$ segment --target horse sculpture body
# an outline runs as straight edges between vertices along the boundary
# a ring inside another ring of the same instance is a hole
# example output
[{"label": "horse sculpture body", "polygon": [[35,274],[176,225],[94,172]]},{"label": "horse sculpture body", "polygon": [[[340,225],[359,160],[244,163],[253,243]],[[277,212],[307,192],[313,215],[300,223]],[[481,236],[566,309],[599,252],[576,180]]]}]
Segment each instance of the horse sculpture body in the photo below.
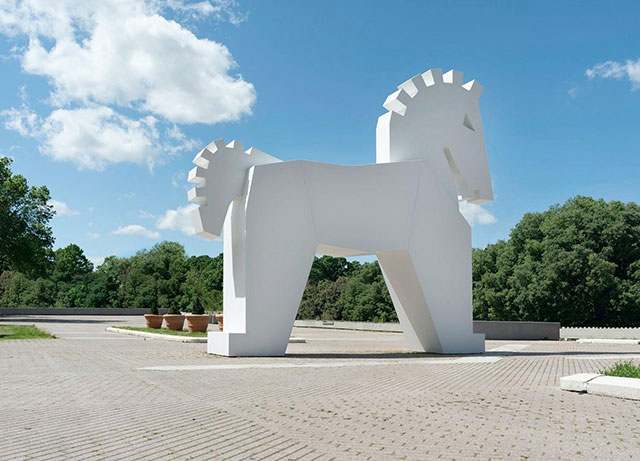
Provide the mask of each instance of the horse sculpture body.
[{"label": "horse sculpture body", "polygon": [[269,356],[284,355],[313,259],[317,253],[339,256],[376,254],[410,350],[444,353],[484,352],[484,335],[472,333],[471,229],[459,211],[458,200],[479,203],[493,200],[478,100],[482,88],[474,81],[463,85],[461,72],[451,71],[443,75],[437,68],[404,82],[385,102],[388,112],[379,118],[377,129],[377,165],[343,166],[298,160],[284,162],[253,148],[243,153],[241,142],[214,141],[196,156],[189,180],[199,185],[189,192],[189,199],[200,204],[193,216],[196,234],[210,238],[219,236],[224,223],[224,332],[209,332],[208,352],[233,356]]}]

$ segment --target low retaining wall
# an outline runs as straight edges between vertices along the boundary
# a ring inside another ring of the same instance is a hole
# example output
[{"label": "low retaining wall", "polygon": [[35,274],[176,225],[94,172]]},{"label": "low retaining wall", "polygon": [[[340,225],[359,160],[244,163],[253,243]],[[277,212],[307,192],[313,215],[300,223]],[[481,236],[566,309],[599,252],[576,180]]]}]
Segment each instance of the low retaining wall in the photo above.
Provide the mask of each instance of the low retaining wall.
[{"label": "low retaining wall", "polygon": [[560,333],[562,339],[572,340],[573,339],[640,339],[640,328],[608,328],[592,327],[571,327],[567,328],[561,328]]},{"label": "low retaining wall", "polygon": [[[474,321],[474,332],[479,333],[484,333],[487,340],[560,340],[560,323],[550,322],[511,322],[489,321]],[[351,330],[397,332],[403,332],[399,323],[348,322],[340,321],[302,320],[295,320],[295,327],[323,328]]]},{"label": "low retaining wall", "polygon": [[319,328],[323,328],[345,330],[375,331],[398,332],[402,332],[402,330],[399,323],[385,323],[363,322],[333,321],[311,320],[296,320],[294,324],[297,327]]},{"label": "low retaining wall", "polygon": [[486,339],[495,340],[560,340],[560,328],[561,326],[559,322],[520,322],[498,321],[473,321],[473,328],[475,333],[484,333]]},{"label": "low retaining wall", "polygon": [[[148,313],[148,309],[126,308],[0,308],[0,316],[31,315],[102,315],[131,316],[143,315]],[[159,309],[159,314],[165,314],[168,309]]]}]

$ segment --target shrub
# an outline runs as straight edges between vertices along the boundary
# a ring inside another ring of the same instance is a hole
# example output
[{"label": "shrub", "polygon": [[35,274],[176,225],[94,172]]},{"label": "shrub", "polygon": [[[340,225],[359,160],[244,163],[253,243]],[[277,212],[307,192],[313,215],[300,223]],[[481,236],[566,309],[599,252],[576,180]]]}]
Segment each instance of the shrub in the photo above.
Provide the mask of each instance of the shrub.
[{"label": "shrub", "polygon": [[611,368],[607,370],[602,371],[602,374],[609,376],[621,377],[636,378],[640,378],[640,366],[634,365],[629,361],[627,362],[621,362],[617,363]]},{"label": "shrub", "polygon": [[191,309],[191,313],[198,315],[200,315],[204,314],[204,308],[201,301],[200,302],[200,298],[196,297],[192,300],[191,306],[190,304]]},{"label": "shrub", "polygon": [[171,315],[181,315],[181,312],[179,306],[175,304],[171,304],[171,305],[169,308],[167,313]]}]

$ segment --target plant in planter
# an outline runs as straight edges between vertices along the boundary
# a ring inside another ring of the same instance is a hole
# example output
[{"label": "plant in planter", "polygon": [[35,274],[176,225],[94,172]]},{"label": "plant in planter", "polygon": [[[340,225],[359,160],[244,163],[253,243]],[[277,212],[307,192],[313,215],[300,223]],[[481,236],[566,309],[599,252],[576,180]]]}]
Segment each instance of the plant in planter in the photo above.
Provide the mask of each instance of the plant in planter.
[{"label": "plant in planter", "polygon": [[185,316],[181,313],[179,307],[172,305],[168,310],[167,314],[164,315],[164,319],[166,323],[167,328],[171,330],[181,331],[183,328]]},{"label": "plant in planter", "polygon": [[217,312],[215,315],[216,320],[218,325],[219,331],[223,331],[223,312]]},{"label": "plant in planter", "polygon": [[203,307],[199,297],[194,297],[190,306],[191,313],[186,316],[187,324],[188,331],[191,333],[196,332],[206,332],[210,319],[210,315],[204,313],[204,307]]},{"label": "plant in planter", "polygon": [[149,313],[144,315],[145,320],[147,328],[160,329],[162,325],[163,319],[163,315],[159,315],[158,311],[158,307],[156,305],[152,305],[149,310]]}]

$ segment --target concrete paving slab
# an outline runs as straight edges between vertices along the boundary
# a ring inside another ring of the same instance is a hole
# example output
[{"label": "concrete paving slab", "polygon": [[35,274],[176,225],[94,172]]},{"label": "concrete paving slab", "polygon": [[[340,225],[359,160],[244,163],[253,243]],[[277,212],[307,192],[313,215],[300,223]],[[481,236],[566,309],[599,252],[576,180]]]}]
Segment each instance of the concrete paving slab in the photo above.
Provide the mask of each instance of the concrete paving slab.
[{"label": "concrete paving slab", "polygon": [[[203,459],[316,459],[320,460],[393,459],[415,460],[436,459],[635,459],[640,438],[640,406],[637,401],[563,391],[557,386],[561,376],[597,372],[623,359],[640,364],[640,344],[586,344],[552,341],[486,341],[487,355],[446,357],[408,352],[402,334],[293,328],[292,335],[306,338],[306,344],[289,344],[285,358],[223,358],[206,354],[206,345],[149,340],[104,331],[108,326],[145,324],[143,317],[0,317],[0,323],[36,324],[59,338],[0,342],[0,404],[3,420],[0,459]],[[164,372],[139,369],[157,367],[203,367]],[[386,363],[368,367],[360,363]]]}]

